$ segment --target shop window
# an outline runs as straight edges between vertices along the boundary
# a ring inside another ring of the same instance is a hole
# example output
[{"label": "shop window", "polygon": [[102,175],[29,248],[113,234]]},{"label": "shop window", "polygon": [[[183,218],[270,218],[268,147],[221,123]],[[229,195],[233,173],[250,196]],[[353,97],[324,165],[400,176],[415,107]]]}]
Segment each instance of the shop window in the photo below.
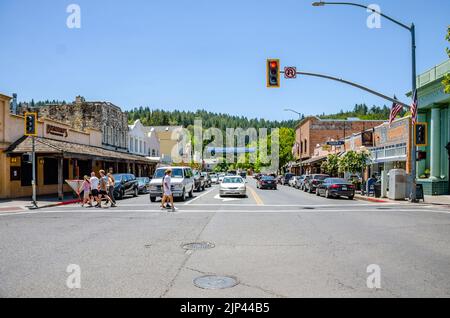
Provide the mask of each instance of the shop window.
[{"label": "shop window", "polygon": [[[53,185],[58,184],[58,163],[59,159],[55,158],[45,158],[44,161],[44,185]],[[63,164],[63,181],[69,179],[69,161],[68,159],[64,159]]]}]

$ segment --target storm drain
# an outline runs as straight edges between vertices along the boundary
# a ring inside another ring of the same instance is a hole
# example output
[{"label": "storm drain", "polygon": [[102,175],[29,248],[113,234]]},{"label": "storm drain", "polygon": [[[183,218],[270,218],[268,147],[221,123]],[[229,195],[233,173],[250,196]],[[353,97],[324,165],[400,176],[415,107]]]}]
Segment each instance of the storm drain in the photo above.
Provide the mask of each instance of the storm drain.
[{"label": "storm drain", "polygon": [[192,242],[194,243],[189,243],[182,245],[182,248],[188,250],[201,250],[210,249],[215,247],[215,244],[214,244],[210,242]]},{"label": "storm drain", "polygon": [[301,209],[308,210],[313,210],[316,208],[312,207],[304,207]]},{"label": "storm drain", "polygon": [[375,209],[379,210],[390,210],[393,208],[383,207],[379,207]]},{"label": "storm drain", "polygon": [[197,278],[193,281],[195,286],[199,288],[206,289],[222,289],[231,288],[235,286],[239,283],[237,279],[233,277],[229,276],[228,276],[205,275]]}]

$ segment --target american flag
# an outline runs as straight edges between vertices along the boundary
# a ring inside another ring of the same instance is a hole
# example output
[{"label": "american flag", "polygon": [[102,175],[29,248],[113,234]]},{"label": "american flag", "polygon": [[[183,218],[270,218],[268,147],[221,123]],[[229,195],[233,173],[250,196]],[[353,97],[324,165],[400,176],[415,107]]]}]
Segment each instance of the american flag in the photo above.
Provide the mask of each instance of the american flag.
[{"label": "american flag", "polygon": [[[401,105],[397,103],[393,103],[390,114],[389,119],[389,125],[391,125],[393,121],[394,121],[398,114],[402,109],[403,108],[402,105]],[[394,99],[397,100],[396,96],[394,96]]]},{"label": "american flag", "polygon": [[413,96],[413,102],[410,109],[412,118],[412,124],[414,125],[416,123],[417,119],[418,101],[417,98],[417,90],[415,90]]}]

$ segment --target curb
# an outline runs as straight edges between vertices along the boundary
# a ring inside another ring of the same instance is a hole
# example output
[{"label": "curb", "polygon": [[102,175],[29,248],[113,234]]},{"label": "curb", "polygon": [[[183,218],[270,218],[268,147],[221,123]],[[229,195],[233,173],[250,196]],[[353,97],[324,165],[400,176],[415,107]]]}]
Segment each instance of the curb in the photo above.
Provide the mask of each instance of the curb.
[{"label": "curb", "polygon": [[76,199],[72,200],[61,202],[54,203],[40,206],[36,207],[38,208],[28,206],[27,208],[31,210],[37,209],[48,208],[52,207],[68,205],[78,203],[82,202],[81,201],[80,199]]},{"label": "curb", "polygon": [[390,201],[385,200],[371,197],[357,196],[355,196],[355,199],[358,200],[363,201],[367,201],[377,203],[389,203]]}]

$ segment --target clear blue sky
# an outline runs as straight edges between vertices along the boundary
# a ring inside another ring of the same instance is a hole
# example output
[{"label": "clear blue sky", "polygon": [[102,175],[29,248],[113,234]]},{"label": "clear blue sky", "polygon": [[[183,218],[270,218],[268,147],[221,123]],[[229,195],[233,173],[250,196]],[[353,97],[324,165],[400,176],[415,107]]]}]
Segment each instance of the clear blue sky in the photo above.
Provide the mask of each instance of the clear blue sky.
[{"label": "clear blue sky", "polygon": [[[265,89],[265,58],[280,57],[283,66],[296,66],[301,70],[326,73],[339,76],[371,87],[389,95],[396,95],[408,101],[404,94],[411,88],[409,32],[383,20],[381,29],[370,29],[365,25],[368,14],[363,9],[339,6],[312,8],[310,0],[282,0],[278,1],[258,0],[130,0],[126,1],[88,0],[0,0],[0,33],[2,43],[0,53],[0,92],[6,94],[18,93],[20,100],[57,99],[71,101],[80,93],[88,100],[108,100],[120,106],[125,110],[140,105],[160,108],[192,110],[202,108],[212,111],[271,119],[290,119],[296,115],[283,112],[283,108],[290,107],[306,114],[328,113],[350,108],[356,103],[384,105],[385,101],[341,84],[318,79],[306,78],[282,82],[282,88],[278,90]],[[414,21],[417,25],[419,73],[445,60],[445,33],[450,21],[450,0],[378,0],[364,4],[378,3],[383,11],[407,23]],[[81,29],[68,29],[66,7],[73,2],[81,6]]]}]

